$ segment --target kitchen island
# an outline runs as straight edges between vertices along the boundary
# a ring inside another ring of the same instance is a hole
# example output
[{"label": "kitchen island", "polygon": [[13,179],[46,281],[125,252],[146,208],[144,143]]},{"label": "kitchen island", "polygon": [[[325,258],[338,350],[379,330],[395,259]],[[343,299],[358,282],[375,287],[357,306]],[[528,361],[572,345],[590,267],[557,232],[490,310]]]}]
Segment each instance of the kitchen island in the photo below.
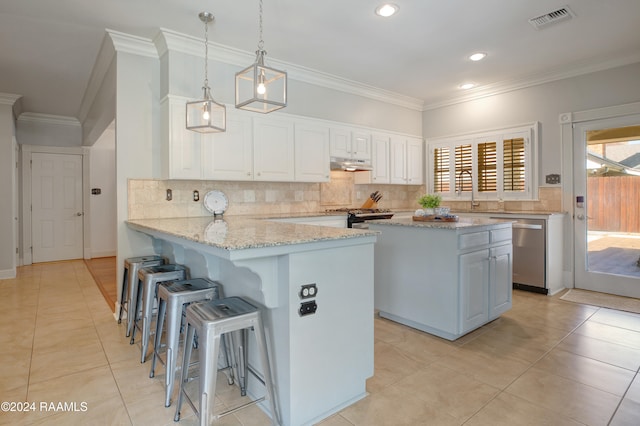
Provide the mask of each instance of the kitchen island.
[{"label": "kitchen island", "polygon": [[375,306],[381,316],[449,340],[454,340],[495,319],[512,307],[512,226],[510,222],[481,218],[460,218],[458,222],[420,222],[404,217],[387,220],[369,221],[369,228],[381,232],[375,247]]},{"label": "kitchen island", "polygon": [[[373,375],[373,264],[377,232],[276,222],[256,218],[232,217],[216,220],[210,217],[132,220],[127,222],[129,228],[149,236],[150,247],[173,262],[188,265],[192,277],[206,277],[221,282],[225,296],[239,296],[262,306],[281,420],[284,425],[307,425],[314,424],[358,400],[366,396],[366,379]],[[264,386],[250,374],[249,393],[252,397],[264,395]],[[302,316],[300,312],[303,303],[316,303],[317,312]],[[317,290],[313,296],[302,298],[302,286],[315,285]],[[251,351],[250,364],[259,367],[256,351]],[[261,408],[268,413],[268,403]]]}]

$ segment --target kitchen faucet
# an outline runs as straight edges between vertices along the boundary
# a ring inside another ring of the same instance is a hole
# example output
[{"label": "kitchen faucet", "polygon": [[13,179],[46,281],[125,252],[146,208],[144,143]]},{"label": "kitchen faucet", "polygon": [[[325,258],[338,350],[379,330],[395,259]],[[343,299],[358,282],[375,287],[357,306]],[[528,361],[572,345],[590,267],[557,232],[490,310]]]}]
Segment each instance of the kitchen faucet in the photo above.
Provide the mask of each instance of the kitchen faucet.
[{"label": "kitchen faucet", "polygon": [[458,188],[458,195],[460,195],[462,191],[462,177],[463,173],[465,173],[469,174],[472,183],[471,194],[471,210],[480,205],[474,201],[473,181],[473,177],[472,173],[468,170],[461,170],[458,176],[460,181],[460,184]]}]

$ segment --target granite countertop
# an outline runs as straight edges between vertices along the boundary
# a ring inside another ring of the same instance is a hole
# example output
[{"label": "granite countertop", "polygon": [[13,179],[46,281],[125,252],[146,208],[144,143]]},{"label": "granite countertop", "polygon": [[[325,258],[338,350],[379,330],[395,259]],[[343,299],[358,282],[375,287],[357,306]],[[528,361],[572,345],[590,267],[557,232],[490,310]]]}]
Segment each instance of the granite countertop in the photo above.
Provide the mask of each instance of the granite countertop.
[{"label": "granite countertop", "polygon": [[510,221],[492,219],[481,217],[476,218],[470,217],[460,217],[458,222],[432,221],[415,221],[411,218],[394,218],[382,220],[369,221],[369,224],[379,225],[400,226],[406,226],[422,228],[428,228],[449,229],[453,230],[474,227],[486,226],[499,224],[510,223]]},{"label": "granite countertop", "polygon": [[126,222],[130,228],[141,231],[149,230],[207,245],[227,250],[238,250],[278,246],[344,239],[377,236],[377,232],[368,230],[339,228],[269,221],[265,216],[256,217],[246,216],[230,216],[219,219],[208,216],[207,217],[144,219],[130,220]]}]

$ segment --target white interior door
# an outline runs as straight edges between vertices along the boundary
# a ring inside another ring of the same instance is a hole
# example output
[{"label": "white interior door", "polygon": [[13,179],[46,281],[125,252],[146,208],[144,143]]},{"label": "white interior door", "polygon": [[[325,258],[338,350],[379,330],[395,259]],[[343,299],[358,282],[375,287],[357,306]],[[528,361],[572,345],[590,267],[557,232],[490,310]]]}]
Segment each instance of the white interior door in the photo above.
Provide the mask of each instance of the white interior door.
[{"label": "white interior door", "polygon": [[83,258],[83,211],[82,188],[82,156],[73,154],[32,153],[31,183],[32,187],[32,233],[33,263],[42,262]]},{"label": "white interior door", "polygon": [[[589,121],[576,124],[573,131],[574,157],[574,205],[575,259],[574,263],[575,275],[575,287],[590,290],[631,297],[640,297],[640,232],[638,232],[637,220],[640,215],[640,194],[636,188],[640,177],[634,175],[636,167],[640,170],[640,165],[635,167],[631,164],[635,155],[640,156],[640,142],[624,141],[628,146],[619,148],[617,155],[609,154],[614,143],[621,144],[613,140],[598,144],[593,142],[587,143],[588,132],[626,128],[640,125],[640,115],[636,115]],[[635,181],[632,185],[622,186],[610,186],[614,179],[625,177]],[[636,225],[626,230],[613,222],[630,221],[623,218],[630,218]],[[596,178],[601,180],[594,186]],[[619,164],[626,166],[621,168]]]}]

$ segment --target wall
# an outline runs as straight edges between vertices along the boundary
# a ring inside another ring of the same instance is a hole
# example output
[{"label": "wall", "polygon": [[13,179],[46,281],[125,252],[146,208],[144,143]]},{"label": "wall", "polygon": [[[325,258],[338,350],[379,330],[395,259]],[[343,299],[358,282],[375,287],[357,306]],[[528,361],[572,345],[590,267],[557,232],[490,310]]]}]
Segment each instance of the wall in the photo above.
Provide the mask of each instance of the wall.
[{"label": "wall", "polygon": [[22,113],[18,118],[16,125],[16,132],[17,138],[20,144],[58,147],[77,147],[82,145],[82,129],[80,123],[77,119],[69,117],[64,117],[30,113]]},{"label": "wall", "polygon": [[[632,103],[640,100],[640,63],[629,65],[552,82],[427,111],[423,112],[423,130],[426,139],[503,127],[536,121],[540,122],[540,139],[538,147],[538,181],[540,186],[539,203],[557,206],[569,212],[564,221],[563,241],[563,265],[565,287],[573,287],[573,227],[571,199],[573,192],[573,170],[566,165],[572,163],[562,156],[573,149],[563,149],[563,131],[560,120],[561,114]],[[545,185],[544,180],[546,174],[561,174],[561,185]],[[572,138],[568,129],[564,137],[571,146]],[[532,206],[531,202],[523,202],[524,211]]]},{"label": "wall", "polygon": [[106,129],[102,135],[90,149],[90,188],[100,188],[102,194],[96,195],[90,194],[90,233],[91,237],[90,254],[92,258],[98,257],[115,256],[117,251],[116,230],[116,184],[115,173],[116,169],[115,158],[115,129],[113,126]]},{"label": "wall", "polygon": [[15,254],[16,244],[15,237],[17,223],[14,218],[18,209],[14,204],[14,193],[16,185],[15,178],[15,171],[16,163],[14,144],[14,127],[13,104],[16,98],[12,96],[1,96],[0,101],[0,183],[0,197],[3,201],[0,205],[0,279],[12,278],[16,276],[16,258]]},{"label": "wall", "polygon": [[[422,116],[420,111],[383,101],[299,81],[289,77],[288,82],[288,102],[286,107],[279,112],[335,121],[418,136],[422,134]],[[169,50],[160,58],[161,70],[161,99],[168,94],[193,98],[199,98],[203,95],[201,88],[204,75],[204,57],[197,56],[177,51]],[[235,74],[242,67],[225,63],[209,59],[209,81],[214,99],[219,102],[228,104],[228,108],[233,108],[235,103]],[[242,68],[252,64],[250,59]]]},{"label": "wall", "polygon": [[559,174],[572,172],[562,170],[562,152],[559,114],[640,101],[640,63],[552,82],[497,95],[423,112],[423,135],[426,139],[498,128],[538,121],[541,123],[540,142],[538,146],[539,168],[539,185],[544,187],[544,176],[548,174]]}]

